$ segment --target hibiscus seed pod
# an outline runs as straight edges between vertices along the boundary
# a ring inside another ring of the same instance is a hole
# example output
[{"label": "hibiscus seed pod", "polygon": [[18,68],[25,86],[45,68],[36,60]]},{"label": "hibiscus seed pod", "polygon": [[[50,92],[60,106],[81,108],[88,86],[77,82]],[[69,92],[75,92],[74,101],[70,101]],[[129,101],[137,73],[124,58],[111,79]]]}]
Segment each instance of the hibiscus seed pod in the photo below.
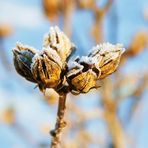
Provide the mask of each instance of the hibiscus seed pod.
[{"label": "hibiscus seed pod", "polygon": [[42,90],[46,88],[55,88],[60,84],[61,80],[62,64],[60,60],[60,58],[54,50],[49,47],[48,49],[44,49],[41,53],[36,54],[33,60],[32,66],[31,70],[34,78],[38,83],[41,90]]},{"label": "hibiscus seed pod", "polygon": [[37,51],[33,48],[28,46],[25,46],[20,43],[17,43],[16,47],[13,50],[14,60],[13,58],[15,68],[18,73],[22,76],[28,80],[32,82],[36,82],[31,72],[31,68],[32,60]]},{"label": "hibiscus seed pod", "polygon": [[96,84],[98,76],[100,73],[101,72],[97,69],[92,61],[89,61],[88,57],[83,57],[80,59],[76,59],[75,62],[72,63],[72,67],[69,70],[67,76],[67,80],[71,88],[73,94],[86,93],[90,90],[90,89],[98,87],[97,86],[97,84]]},{"label": "hibiscus seed pod", "polygon": [[105,43],[98,45],[95,47],[94,47],[92,51],[89,55],[89,57],[90,57],[94,60],[98,61],[98,66],[101,72],[101,74],[99,78],[100,79],[102,79],[113,73],[117,68],[119,64],[121,56],[123,53],[125,49],[123,48],[121,44],[113,45],[109,43]]},{"label": "hibiscus seed pod", "polygon": [[43,43],[44,48],[50,47],[51,48],[56,51],[59,56],[61,57],[61,61],[62,61],[64,65],[65,63],[71,55],[75,50],[75,46],[74,45],[64,33],[56,26],[57,27],[51,27],[49,33],[45,35]]}]

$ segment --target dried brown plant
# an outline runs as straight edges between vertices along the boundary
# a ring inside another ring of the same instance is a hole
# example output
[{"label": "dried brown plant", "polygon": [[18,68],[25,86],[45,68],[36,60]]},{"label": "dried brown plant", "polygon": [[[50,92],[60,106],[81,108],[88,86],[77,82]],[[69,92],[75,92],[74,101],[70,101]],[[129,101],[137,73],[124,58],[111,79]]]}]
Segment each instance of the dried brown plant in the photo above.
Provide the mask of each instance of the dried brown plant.
[{"label": "dried brown plant", "polygon": [[43,48],[41,51],[39,51],[31,47],[22,45],[19,42],[13,50],[14,56],[14,64],[15,68],[18,73],[29,81],[36,83],[40,90],[44,93],[47,88],[53,88],[59,95],[57,118],[55,129],[51,131],[52,138],[51,147],[55,148],[60,146],[61,140],[61,134],[63,129],[66,125],[64,118],[65,111],[66,107],[66,95],[70,92],[74,94],[87,93],[91,89],[98,88],[97,81],[105,78],[109,75],[113,73],[118,67],[121,56],[125,49],[120,44],[114,45],[107,43],[105,43],[98,45],[92,49],[88,56],[84,56],[77,58],[71,63],[68,62],[68,60],[75,48],[74,44],[70,41],[66,35],[57,27],[51,27],[49,33],[44,37]]}]

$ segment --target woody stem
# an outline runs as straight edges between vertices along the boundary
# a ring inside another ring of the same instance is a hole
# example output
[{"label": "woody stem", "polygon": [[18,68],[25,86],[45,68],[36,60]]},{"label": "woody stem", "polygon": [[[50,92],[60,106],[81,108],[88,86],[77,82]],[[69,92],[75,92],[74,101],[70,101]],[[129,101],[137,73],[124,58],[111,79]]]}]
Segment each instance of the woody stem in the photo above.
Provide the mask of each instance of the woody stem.
[{"label": "woody stem", "polygon": [[56,122],[55,129],[50,132],[50,133],[52,137],[51,148],[59,148],[61,143],[61,136],[63,129],[66,125],[66,122],[64,120],[64,116],[66,105],[65,107],[66,101],[66,97],[67,93],[61,92],[59,95],[59,101],[58,105],[57,118]]}]

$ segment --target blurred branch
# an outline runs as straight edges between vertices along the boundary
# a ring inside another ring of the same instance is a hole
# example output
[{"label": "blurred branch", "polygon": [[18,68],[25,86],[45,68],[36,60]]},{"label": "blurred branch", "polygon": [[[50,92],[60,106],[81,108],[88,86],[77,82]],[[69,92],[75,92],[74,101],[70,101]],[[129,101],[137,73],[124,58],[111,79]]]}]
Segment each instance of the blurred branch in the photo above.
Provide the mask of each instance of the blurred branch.
[{"label": "blurred branch", "polygon": [[8,71],[12,69],[11,68],[7,55],[7,54],[4,47],[4,39],[0,37],[0,58],[2,62],[2,64],[4,67],[4,68],[8,70]]},{"label": "blurred branch", "polygon": [[132,118],[134,113],[138,107],[139,102],[141,99],[143,92],[147,89],[148,85],[148,76],[146,73],[141,80],[141,81],[135,90],[129,97],[132,97],[134,100],[134,102],[131,107],[132,108],[129,117],[130,115],[130,120]]},{"label": "blurred branch", "polygon": [[92,27],[92,34],[96,43],[102,42],[103,40],[103,31],[102,24],[104,17],[110,8],[113,2],[113,0],[108,0],[104,7],[103,8],[99,8],[98,9],[97,4],[94,4],[92,9],[94,16],[94,23]]},{"label": "blurred branch", "polygon": [[8,58],[5,47],[4,46],[4,42],[5,38],[11,35],[12,33],[12,29],[9,25],[5,24],[1,24],[0,27],[0,58],[2,62],[2,63],[7,70],[11,70],[11,68]]},{"label": "blurred branch", "polygon": [[75,4],[74,4],[73,0],[64,0],[63,2],[62,0],[63,7],[64,17],[64,21],[63,25],[64,31],[70,38],[72,33],[71,24],[72,26],[71,21],[73,12],[75,8]]},{"label": "blurred branch", "polygon": [[130,44],[127,48],[127,49],[123,55],[121,59],[121,63],[123,63],[127,61],[129,59],[127,58],[133,57],[137,55],[142,52],[146,47],[147,49],[148,43],[148,33],[145,31],[140,31],[136,33],[133,38]]},{"label": "blurred branch", "polygon": [[71,35],[71,22],[73,11],[75,8],[75,2],[72,0],[43,0],[43,4],[44,12],[47,17],[49,21],[53,22],[58,21],[60,24],[60,17],[62,17],[63,18],[62,23],[63,29],[66,34],[70,37]]},{"label": "blurred branch", "polygon": [[125,148],[126,146],[125,134],[122,127],[120,122],[117,116],[116,110],[117,112],[117,106],[116,102],[112,99],[112,97],[111,93],[113,88],[112,89],[111,82],[107,79],[105,79],[102,90],[102,100],[104,107],[104,113],[106,121],[112,137],[112,141],[115,148]]}]

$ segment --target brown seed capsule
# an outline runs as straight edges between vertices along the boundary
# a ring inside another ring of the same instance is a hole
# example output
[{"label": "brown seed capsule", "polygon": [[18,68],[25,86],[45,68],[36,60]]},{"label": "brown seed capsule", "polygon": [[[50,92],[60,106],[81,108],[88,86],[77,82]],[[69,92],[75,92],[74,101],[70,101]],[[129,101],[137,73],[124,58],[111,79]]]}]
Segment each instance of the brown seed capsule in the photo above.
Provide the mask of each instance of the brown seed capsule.
[{"label": "brown seed capsule", "polygon": [[24,77],[28,80],[32,82],[36,82],[32,75],[31,70],[32,59],[36,53],[37,51],[31,47],[22,45],[23,44],[18,43],[14,49],[13,48],[14,60],[14,65],[16,70],[20,75]]},{"label": "brown seed capsule", "polygon": [[73,66],[69,71],[67,75],[67,80],[72,90],[72,93],[75,94],[83,93],[87,93],[90,89],[98,87],[96,85],[97,78],[99,73],[100,73],[94,66],[89,63],[82,61],[84,60],[79,60],[81,61],[77,61],[80,63],[74,62],[73,61]]},{"label": "brown seed capsule", "polygon": [[34,78],[38,83],[41,90],[45,88],[56,88],[61,81],[62,64],[60,60],[60,58],[54,50],[50,48],[43,50],[40,54],[36,54],[34,58],[33,57],[33,62],[31,66],[31,70]]},{"label": "brown seed capsule", "polygon": [[91,89],[96,87],[96,83],[97,79],[96,75],[93,71],[89,70],[89,71],[78,74],[77,76],[72,79],[71,80],[71,84],[77,89],[75,90],[81,93],[86,93]]},{"label": "brown seed capsule", "polygon": [[90,57],[99,63],[96,63],[101,71],[101,75],[100,75],[99,79],[102,79],[113,73],[117,68],[119,64],[121,56],[124,51],[124,47],[123,49],[122,45],[118,44],[117,45],[113,45],[109,43],[106,43],[98,45],[92,49],[94,50],[89,54],[89,58]]},{"label": "brown seed capsule", "polygon": [[56,51],[59,56],[60,56],[61,60],[63,63],[64,65],[65,63],[71,54],[74,52],[75,48],[74,44],[70,41],[68,37],[57,27],[51,27],[49,33],[50,34],[45,35],[43,44],[44,48],[50,47],[51,48]]}]

